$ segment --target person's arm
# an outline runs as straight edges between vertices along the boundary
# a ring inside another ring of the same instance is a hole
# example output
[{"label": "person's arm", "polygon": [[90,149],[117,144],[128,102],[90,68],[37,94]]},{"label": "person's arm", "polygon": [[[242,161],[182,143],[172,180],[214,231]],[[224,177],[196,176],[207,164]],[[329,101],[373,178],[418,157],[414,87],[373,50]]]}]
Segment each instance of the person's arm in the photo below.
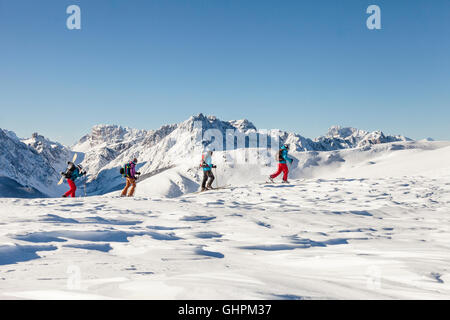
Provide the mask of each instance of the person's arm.
[{"label": "person's arm", "polygon": [[293,159],[288,156],[288,153],[286,149],[282,154],[283,159],[290,162],[291,164],[293,161]]},{"label": "person's arm", "polygon": [[133,162],[130,166],[130,175],[133,179],[137,178],[135,176],[136,172],[135,169],[135,165]]}]

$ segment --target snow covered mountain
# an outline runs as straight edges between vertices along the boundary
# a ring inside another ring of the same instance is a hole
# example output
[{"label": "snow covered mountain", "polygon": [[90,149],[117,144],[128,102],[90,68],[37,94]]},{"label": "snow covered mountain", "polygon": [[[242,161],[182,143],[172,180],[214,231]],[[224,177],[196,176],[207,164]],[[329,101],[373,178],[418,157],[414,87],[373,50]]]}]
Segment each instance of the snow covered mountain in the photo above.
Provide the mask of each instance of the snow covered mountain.
[{"label": "snow covered mountain", "polygon": [[[216,139],[207,134],[216,132],[223,140],[221,145],[226,146],[227,138],[233,141],[235,135],[254,136],[258,145],[264,132],[257,129],[249,120],[222,121],[213,116],[206,116],[200,114],[192,117],[182,123],[164,126],[157,130],[136,130],[114,126],[97,126],[74,146],[72,150],[86,153],[82,164],[90,173],[89,193],[98,195],[121,189],[124,183],[123,179],[118,173],[120,167],[135,156],[139,161],[138,170],[143,174],[140,180],[142,184],[148,179],[146,186],[141,185],[141,189],[151,194],[163,195],[173,197],[198,190],[201,172],[197,169],[204,146],[211,144]],[[380,132],[370,132],[350,128],[332,127],[327,135],[312,140],[297,134],[281,131],[269,132],[267,139],[275,135],[279,136],[279,143],[289,143],[293,151],[325,151],[365,147],[390,142],[411,140],[401,136],[387,136]],[[252,148],[246,150],[242,148],[238,150],[227,150],[227,152],[218,152],[215,160],[220,166],[218,170],[222,179],[221,183],[239,183],[240,179],[260,180],[259,168],[271,166],[272,154],[263,159],[258,149]],[[236,140],[231,149],[239,147]],[[257,163],[252,163],[251,158],[258,159]],[[243,143],[250,148],[248,141]],[[238,161],[245,158],[250,161],[244,161]],[[244,171],[252,171],[250,175]]]},{"label": "snow covered mountain", "polygon": [[404,141],[413,141],[410,139],[400,135],[390,136],[392,135],[386,135],[380,131],[369,132],[353,128],[347,127],[334,126],[329,129],[326,135],[317,138],[312,140],[301,136],[302,135],[284,132],[283,138],[282,140],[288,143],[295,145],[295,151],[328,151],[352,148],[358,148],[365,147],[377,144]]},{"label": "snow covered mountain", "polygon": [[[204,144],[209,143],[203,138],[203,133],[210,129],[217,130],[222,134],[226,134],[226,130],[239,130],[245,133],[251,130],[257,130],[248,120],[232,121],[222,121],[214,117],[206,117],[200,114],[181,123],[164,126],[157,130],[136,130],[114,126],[96,126],[89,135],[82,138],[72,149],[78,152],[85,152],[84,160],[82,164],[91,174],[89,178],[90,183],[89,190],[90,194],[103,194],[123,187],[123,179],[118,173],[120,167],[135,157],[139,159],[138,169],[142,174],[141,180],[162,172],[173,167],[181,167],[185,170],[185,181],[192,187],[198,187],[188,181],[198,179],[198,173],[188,169],[197,167]],[[181,193],[193,190],[183,185]]]},{"label": "snow covered mountain", "polygon": [[21,140],[11,131],[0,129],[0,177],[2,178],[0,184],[0,197],[8,197],[12,196],[29,197],[54,196],[59,195],[56,183],[59,179],[60,175],[58,169],[64,168],[63,159],[68,159],[71,154],[70,150],[60,144],[52,142],[37,134],[33,134],[32,138],[25,140]]},{"label": "snow covered mountain", "polygon": [[[93,195],[100,195],[123,188],[124,180],[118,173],[120,167],[134,157],[139,159],[138,169],[142,174],[140,181],[142,188],[151,194],[155,193],[171,197],[198,190],[201,173],[198,169],[201,154],[205,146],[220,142],[225,146],[229,138],[235,150],[220,151],[216,153],[215,160],[220,166],[218,170],[222,179],[221,183],[237,183],[243,179],[257,180],[261,179],[260,170],[272,166],[273,154],[262,156],[260,150],[256,148],[266,133],[257,129],[249,120],[222,121],[213,116],[198,114],[181,123],[162,126],[156,130],[141,130],[112,125],[97,125],[70,148],[49,140],[36,133],[31,138],[21,140],[11,131],[1,130],[0,149],[5,150],[0,158],[0,175],[13,180],[22,186],[34,188],[38,192],[51,196],[59,196],[64,188],[55,186],[61,171],[65,169],[67,160],[71,159],[74,152],[78,153],[78,160],[88,172],[88,194]],[[331,151],[355,148],[369,148],[374,145],[396,142],[406,142],[411,140],[402,136],[388,136],[379,131],[373,132],[335,126],[330,129],[326,135],[315,139],[306,138],[298,134],[283,131],[269,132],[268,139],[279,136],[279,143],[289,143],[298,160],[306,150],[308,157],[301,166],[301,159],[297,163],[297,168],[310,167],[312,163],[317,162],[317,156],[307,152]],[[243,137],[245,146],[251,148],[239,148],[239,135],[256,137],[257,145],[253,145]],[[223,137],[223,141],[217,141],[211,132]],[[255,164],[251,159],[258,159]]]},{"label": "snow covered mountain", "polygon": [[21,141],[33,149],[45,159],[55,171],[59,174],[61,168],[65,168],[67,164],[67,161],[73,157],[73,152],[67,147],[59,143],[51,141],[43,136],[37,133],[33,133],[31,138],[27,139],[22,139]]}]

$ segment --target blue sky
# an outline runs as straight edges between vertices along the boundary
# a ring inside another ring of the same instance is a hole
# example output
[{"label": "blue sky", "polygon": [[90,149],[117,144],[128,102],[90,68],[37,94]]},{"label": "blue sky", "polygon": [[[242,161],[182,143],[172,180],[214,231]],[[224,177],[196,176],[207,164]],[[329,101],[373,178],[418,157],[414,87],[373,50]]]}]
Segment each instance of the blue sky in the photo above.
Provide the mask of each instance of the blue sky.
[{"label": "blue sky", "polygon": [[[20,136],[27,137],[34,131],[67,144],[72,144],[96,124],[103,123],[150,129],[169,123],[180,122],[197,113],[212,114],[224,120],[247,118],[260,128],[277,128],[297,132],[308,137],[320,136],[333,124],[372,130],[380,129],[390,134],[403,134],[416,139],[430,137],[450,140],[450,0],[398,0],[394,1],[364,0],[323,1],[279,0],[75,0],[0,0],[0,127],[15,131]],[[66,29],[66,7],[74,3],[81,7],[82,30]],[[381,7],[382,30],[368,30],[366,26],[366,9],[371,3]]]}]

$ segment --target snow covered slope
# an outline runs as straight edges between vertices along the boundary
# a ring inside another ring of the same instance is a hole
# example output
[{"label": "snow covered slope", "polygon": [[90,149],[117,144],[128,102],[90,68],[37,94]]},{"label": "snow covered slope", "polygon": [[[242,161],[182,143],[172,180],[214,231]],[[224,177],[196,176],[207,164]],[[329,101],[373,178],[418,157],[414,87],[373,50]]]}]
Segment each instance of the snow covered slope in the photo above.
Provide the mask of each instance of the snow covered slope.
[{"label": "snow covered slope", "polygon": [[[291,167],[289,179],[312,178],[371,178],[398,177],[409,174],[418,175],[434,172],[436,167],[440,168],[448,163],[449,157],[450,142],[421,142],[409,141],[372,145],[360,148],[337,150],[324,152],[310,151],[289,153],[295,160]],[[233,152],[216,152],[213,157],[213,162],[219,167],[214,171],[217,179],[212,186],[218,187],[228,185],[237,186],[244,186],[251,182],[264,182],[268,180],[268,176],[276,170],[276,164],[270,162],[275,156],[262,157],[257,161],[253,161],[262,155],[259,149],[247,149],[247,162],[243,161],[242,150],[237,150]],[[175,197],[198,190],[201,179],[197,161],[192,161],[167,170],[160,174],[155,175],[139,183],[136,194],[142,196]],[[118,191],[111,194],[118,195]]]},{"label": "snow covered slope", "polygon": [[46,197],[46,195],[31,187],[26,187],[18,183],[14,180],[6,177],[0,176],[0,197],[11,198],[42,198]]},{"label": "snow covered slope", "polygon": [[[183,299],[450,299],[450,235],[450,148],[449,143],[403,142],[376,146],[369,150],[357,149],[307,155],[298,162],[311,175],[321,177],[292,179],[290,184],[260,184],[252,182],[228,189],[168,198],[140,196],[127,198],[108,195],[71,199],[0,199],[0,298],[62,299],[66,298]],[[340,165],[333,170],[318,170],[313,161],[320,164],[327,161]],[[171,168],[160,174],[176,181],[179,168]],[[150,178],[142,183],[142,187],[151,188]]]},{"label": "snow covered slope", "polygon": [[392,143],[371,146],[370,148],[363,148],[343,150],[336,152],[330,152],[318,153],[312,152],[303,154],[299,156],[301,164],[294,170],[293,175],[297,177],[332,178],[379,178],[411,176],[424,176],[436,178],[443,174],[450,172],[450,142],[446,141],[436,142],[422,141],[418,142]]}]

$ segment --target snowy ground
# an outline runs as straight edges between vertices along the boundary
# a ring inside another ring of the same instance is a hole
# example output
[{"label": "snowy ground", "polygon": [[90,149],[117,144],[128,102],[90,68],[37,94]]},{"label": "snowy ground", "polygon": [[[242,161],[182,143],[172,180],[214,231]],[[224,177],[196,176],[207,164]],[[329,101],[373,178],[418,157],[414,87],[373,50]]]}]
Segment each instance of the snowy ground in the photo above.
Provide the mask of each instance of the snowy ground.
[{"label": "snowy ground", "polygon": [[395,179],[317,180],[293,181],[291,185],[257,185],[172,199],[122,199],[107,197],[67,200],[0,200],[3,222],[0,226],[0,298],[91,298],[212,299],[323,298],[450,298],[450,239],[449,235],[450,177],[437,180],[417,177]]},{"label": "snowy ground", "polygon": [[395,151],[359,165],[353,165],[326,173],[327,177],[291,180],[289,185],[252,183],[234,188],[199,194],[189,194],[174,198],[137,197],[133,199],[118,197],[114,194],[96,197],[69,199],[0,199],[0,299],[41,298],[74,299],[118,298],[123,299],[394,299],[450,299],[450,193],[449,146],[436,149]]}]

